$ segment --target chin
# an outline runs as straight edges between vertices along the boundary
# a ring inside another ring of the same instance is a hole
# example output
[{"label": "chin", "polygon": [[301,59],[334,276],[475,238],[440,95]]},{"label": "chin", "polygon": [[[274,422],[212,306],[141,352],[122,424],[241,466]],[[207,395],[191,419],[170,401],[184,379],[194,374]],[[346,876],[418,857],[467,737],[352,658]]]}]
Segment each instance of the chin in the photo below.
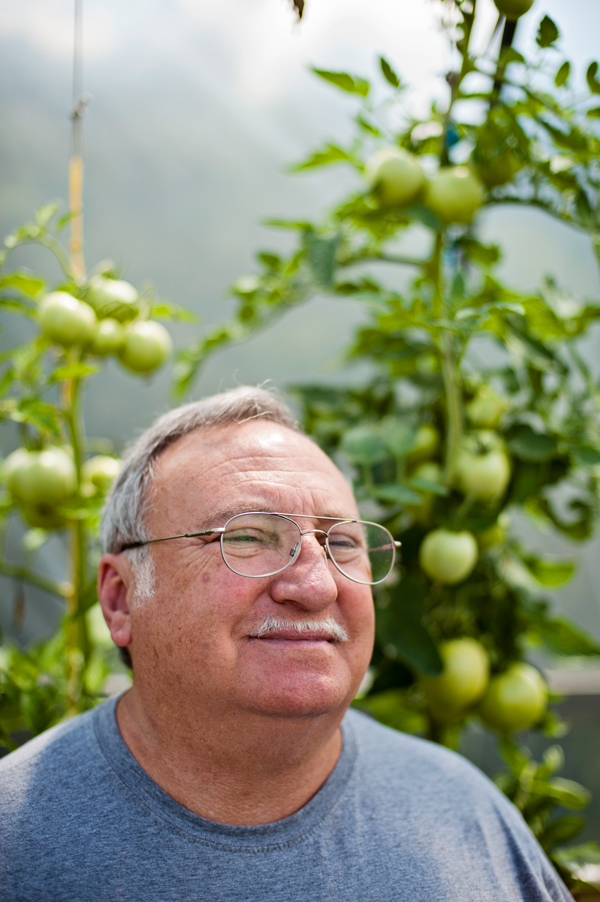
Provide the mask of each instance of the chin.
[{"label": "chin", "polygon": [[295,679],[288,685],[271,686],[266,692],[253,695],[248,701],[251,708],[268,716],[279,717],[318,717],[339,712],[344,713],[353,696],[347,685],[343,686],[330,680],[313,676],[304,680]]}]

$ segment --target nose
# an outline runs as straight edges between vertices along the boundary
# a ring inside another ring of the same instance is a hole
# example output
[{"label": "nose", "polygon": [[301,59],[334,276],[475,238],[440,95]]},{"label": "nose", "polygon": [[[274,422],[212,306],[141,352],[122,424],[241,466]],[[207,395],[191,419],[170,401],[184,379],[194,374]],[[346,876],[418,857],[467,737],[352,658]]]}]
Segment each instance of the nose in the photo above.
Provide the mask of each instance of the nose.
[{"label": "nose", "polygon": [[338,594],[338,587],[334,575],[337,571],[327,558],[326,548],[321,545],[313,533],[322,533],[322,530],[309,530],[302,533],[301,547],[299,555],[295,562],[274,577],[271,586],[271,595],[274,600],[280,603],[290,602],[307,610],[316,611],[323,610],[336,601]]}]

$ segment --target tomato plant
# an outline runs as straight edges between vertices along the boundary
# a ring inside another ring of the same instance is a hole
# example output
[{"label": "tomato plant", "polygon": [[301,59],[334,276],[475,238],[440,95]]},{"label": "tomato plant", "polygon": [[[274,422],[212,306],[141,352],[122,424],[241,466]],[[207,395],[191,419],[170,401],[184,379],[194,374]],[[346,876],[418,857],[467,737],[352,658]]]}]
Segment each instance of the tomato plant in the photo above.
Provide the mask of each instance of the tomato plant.
[{"label": "tomato plant", "polygon": [[[125,363],[131,371],[148,374],[164,363],[171,351],[170,333],[155,318],[190,318],[186,312],[157,300],[149,291],[142,295],[104,263],[102,273],[88,277],[74,265],[60,241],[61,228],[68,219],[58,219],[58,205],[52,204],[36,212],[34,221],[19,228],[5,240],[5,251],[0,257],[0,304],[6,313],[29,319],[38,328],[32,338],[2,355],[0,409],[4,423],[17,428],[21,445],[4,459],[0,514],[3,548],[0,552],[0,573],[13,578],[22,593],[29,584],[56,595],[65,605],[65,620],[56,636],[25,653],[9,645],[0,657],[0,742],[11,747],[13,732],[26,729],[33,733],[98,702],[102,682],[117,661],[94,635],[90,619],[96,601],[95,578],[98,518],[105,494],[119,470],[119,460],[111,453],[98,454],[87,438],[83,413],[83,395],[87,384],[111,356],[126,354]],[[53,251],[61,271],[60,282],[49,291],[43,279],[30,272],[10,269],[13,249],[34,242]],[[70,569],[61,580],[50,578],[36,567],[36,553],[58,531],[68,539]],[[22,558],[16,559],[8,539],[10,527],[23,533]]]},{"label": "tomato plant", "polygon": [[[496,58],[474,49],[471,35],[488,27],[477,0],[454,0],[450,35],[454,63],[429,108],[418,116],[411,107],[410,91],[390,61],[382,58],[374,78],[315,69],[316,76],[355,99],[353,138],[342,146],[329,142],[294,167],[300,174],[327,165],[345,165],[354,175],[354,187],[321,217],[272,220],[272,226],[298,236],[290,254],[261,251],[254,271],[233,283],[232,294],[238,305],[235,318],[210,330],[180,355],[179,392],[186,392],[207,356],[218,348],[246,338],[316,295],[365,305],[365,321],[346,350],[346,361],[369,365],[373,378],[345,387],[307,383],[291,387],[310,434],[353,472],[358,502],[403,541],[397,575],[376,591],[377,629],[370,690],[359,702],[383,721],[457,747],[469,718],[481,719],[473,705],[454,708],[451,721],[428,694],[444,673],[446,643],[470,639],[485,647],[491,670],[487,724],[507,751],[506,731],[529,726],[555,736],[563,727],[538,686],[512,719],[497,715],[531,648],[553,655],[599,656],[599,642],[566,617],[556,617],[545,590],[565,584],[575,570],[574,562],[531,553],[510,528],[523,516],[575,543],[593,537],[599,518],[600,443],[598,378],[585,356],[585,340],[600,320],[600,301],[563,296],[563,289],[548,279],[533,291],[509,283],[497,270],[503,249],[481,240],[480,214],[511,204],[515,219],[529,206],[586,235],[600,263],[600,221],[598,64],[593,61],[576,85],[570,61],[562,55],[559,29],[549,16],[540,16],[534,47],[517,51],[511,43],[532,0],[497,0],[501,38]],[[533,803],[523,811],[562,869],[550,839],[559,790],[550,770],[515,754],[506,756],[523,789],[526,772],[540,774]],[[420,255],[409,251],[417,235],[426,245]],[[416,177],[418,165],[426,177],[422,186]]]}]

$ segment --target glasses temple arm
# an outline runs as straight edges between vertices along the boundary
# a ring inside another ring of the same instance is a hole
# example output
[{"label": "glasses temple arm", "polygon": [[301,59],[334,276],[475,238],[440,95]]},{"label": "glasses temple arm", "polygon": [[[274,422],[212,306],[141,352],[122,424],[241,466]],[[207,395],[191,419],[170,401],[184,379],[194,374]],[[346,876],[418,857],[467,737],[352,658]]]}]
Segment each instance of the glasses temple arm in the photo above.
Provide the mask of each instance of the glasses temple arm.
[{"label": "glasses temple arm", "polygon": [[221,527],[199,532],[177,535],[136,542],[134,543],[128,543],[122,546],[119,553],[128,550],[150,544],[181,538],[191,538],[200,537],[208,535],[221,534],[224,532],[224,527]]}]

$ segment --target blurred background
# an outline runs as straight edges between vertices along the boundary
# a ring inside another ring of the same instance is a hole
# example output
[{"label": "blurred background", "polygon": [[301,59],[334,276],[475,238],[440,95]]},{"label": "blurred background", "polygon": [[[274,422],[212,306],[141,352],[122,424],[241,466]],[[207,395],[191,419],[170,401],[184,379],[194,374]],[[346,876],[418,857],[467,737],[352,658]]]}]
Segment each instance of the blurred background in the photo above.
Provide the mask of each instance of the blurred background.
[{"label": "blurred background", "polygon": [[[86,177],[84,200],[85,256],[89,269],[104,258],[113,258],[134,285],[151,279],[160,296],[193,310],[200,318],[199,326],[174,326],[174,336],[180,347],[193,339],[200,329],[226,318],[232,308],[226,288],[240,275],[252,272],[256,250],[285,248],[285,237],[259,224],[268,217],[316,217],[347,190],[356,176],[336,167],[291,177],[285,170],[327,140],[343,143],[351,133],[354,102],[311,75],[309,66],[372,75],[381,52],[412,87],[406,102],[419,112],[443,92],[452,57],[440,24],[442,5],[436,0],[311,0],[299,25],[288,0],[128,0],[84,0],[84,88],[90,103],[84,122]],[[73,0],[0,0],[1,166],[0,235],[5,235],[49,199],[66,198],[72,98]],[[295,382],[359,380],[365,371],[339,368],[336,360],[362,316],[358,306],[318,297],[255,339],[211,358],[193,390],[193,398],[242,383],[270,382],[280,388]],[[522,290],[534,290],[547,274],[579,298],[600,298],[599,271],[587,238],[538,212],[506,207],[481,215],[480,237],[503,245],[502,277]],[[169,406],[169,368],[151,381],[130,377],[125,395],[123,375],[112,361],[88,392],[88,434],[111,437],[119,450]],[[600,672],[585,674],[571,661],[572,672],[556,676],[555,686],[576,692],[569,710],[578,730],[564,744],[571,775],[596,790],[596,834],[600,834],[600,766],[597,755],[580,749],[600,746]],[[549,14],[561,30],[560,44],[580,80],[599,49],[600,6],[596,0],[536,0],[532,12],[518,23],[516,47],[531,46],[541,16]],[[577,577],[555,596],[555,607],[600,637],[599,541],[575,548],[523,524],[519,527],[538,551],[575,554],[581,564]],[[14,625],[12,585],[0,581],[0,623],[7,634],[23,642],[52,630],[60,613],[57,602],[40,597],[29,606],[23,624]],[[13,262],[43,272],[51,282],[60,276],[40,250],[21,249]],[[478,0],[482,12],[476,41],[486,42],[498,16],[491,0]],[[487,769],[493,768],[482,736],[472,734],[466,751]],[[61,571],[61,544],[55,539],[44,548],[45,567]],[[2,343],[9,347],[19,339],[16,321],[6,318]],[[591,335],[587,355],[597,369],[600,341],[597,332]],[[3,453],[11,449],[11,434],[5,432]]]}]

